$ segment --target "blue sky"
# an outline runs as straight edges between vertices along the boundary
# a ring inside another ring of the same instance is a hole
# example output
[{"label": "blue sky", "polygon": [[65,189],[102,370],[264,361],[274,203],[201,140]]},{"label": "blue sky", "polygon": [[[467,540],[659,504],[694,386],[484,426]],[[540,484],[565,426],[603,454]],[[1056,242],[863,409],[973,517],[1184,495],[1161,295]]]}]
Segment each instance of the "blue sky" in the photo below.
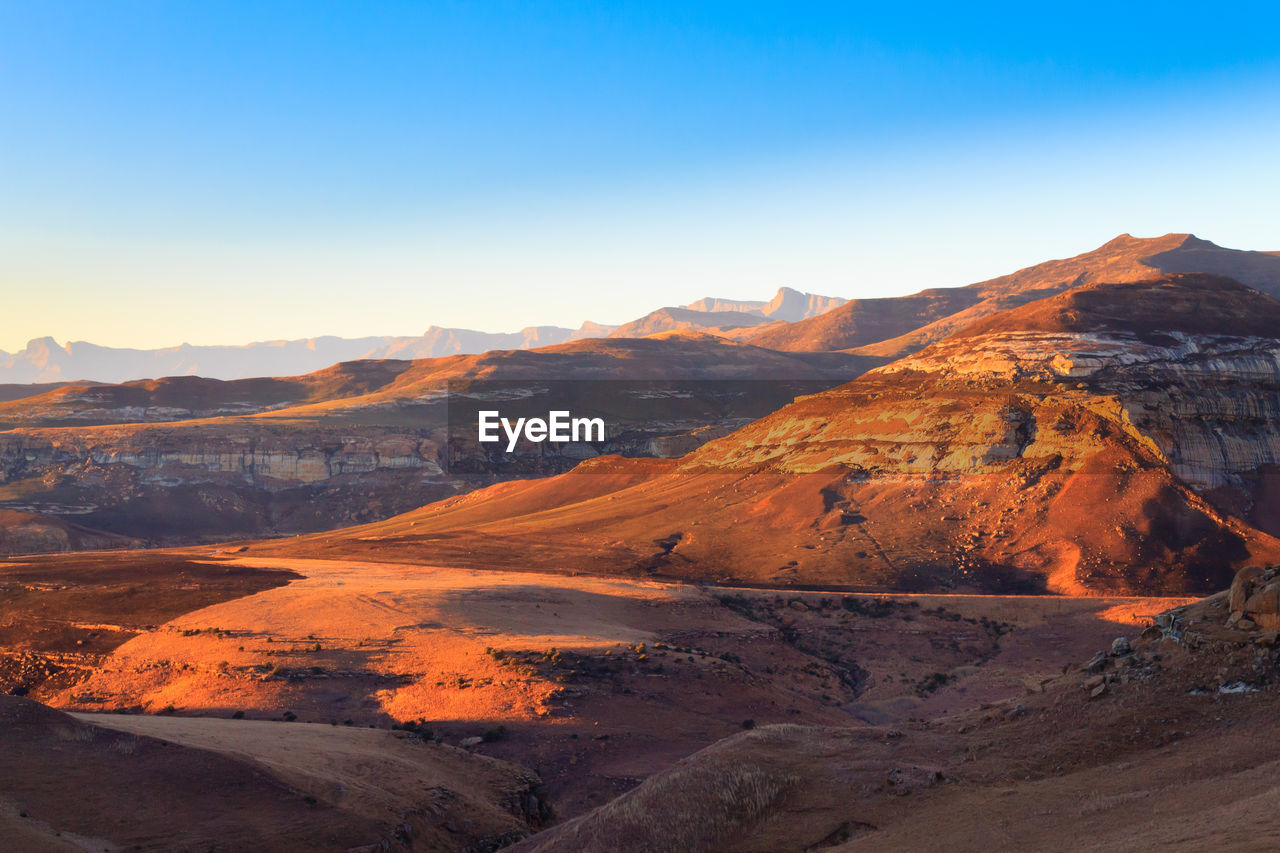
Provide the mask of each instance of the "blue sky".
[{"label": "blue sky", "polygon": [[888,295],[969,282],[1094,247],[1123,231],[1145,236],[1185,230],[1235,248],[1279,249],[1280,53],[1273,38],[1280,16],[1264,5],[989,6],[777,3],[289,3],[65,2],[0,2],[0,349],[13,351],[36,335],[143,347],[341,334],[420,334],[430,323],[502,331],[534,324],[625,321],[660,305],[712,295],[765,299],[779,285],[848,297]]}]

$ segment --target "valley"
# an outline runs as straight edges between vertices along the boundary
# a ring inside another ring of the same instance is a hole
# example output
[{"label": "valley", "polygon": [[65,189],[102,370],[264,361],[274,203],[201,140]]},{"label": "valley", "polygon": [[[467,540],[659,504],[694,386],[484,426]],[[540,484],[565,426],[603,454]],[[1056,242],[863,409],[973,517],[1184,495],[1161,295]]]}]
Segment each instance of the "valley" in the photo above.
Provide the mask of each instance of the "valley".
[{"label": "valley", "polygon": [[[1280,670],[1280,510],[1274,480],[1280,461],[1280,255],[1223,249],[1185,234],[1142,240],[1124,235],[1092,252],[969,286],[880,301],[791,296],[765,304],[713,299],[654,312],[621,335],[439,358],[356,360],[298,376],[220,381],[195,377],[31,388],[0,407],[0,741],[15,772],[0,777],[0,845],[25,850],[783,851],[958,849],[1271,849],[1275,840],[1273,711]],[[485,447],[473,432],[494,409],[514,423],[561,409],[609,424],[604,439]]]}]

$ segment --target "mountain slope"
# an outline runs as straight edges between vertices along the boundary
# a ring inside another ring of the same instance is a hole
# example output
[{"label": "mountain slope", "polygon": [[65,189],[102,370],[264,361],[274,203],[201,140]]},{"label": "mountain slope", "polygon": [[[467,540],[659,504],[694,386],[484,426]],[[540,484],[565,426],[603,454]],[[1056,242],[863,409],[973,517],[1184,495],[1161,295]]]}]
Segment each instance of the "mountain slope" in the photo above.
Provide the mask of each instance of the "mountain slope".
[{"label": "mountain slope", "polygon": [[865,354],[894,358],[916,351],[985,316],[1089,283],[1140,281],[1161,273],[1202,272],[1228,276],[1270,295],[1280,297],[1280,255],[1226,249],[1187,234],[1171,234],[1156,238],[1136,238],[1125,234],[1095,250],[1071,258],[1046,262],[997,278],[959,288],[929,290],[909,296],[851,301],[824,315],[785,326],[767,328],[745,338],[758,345],[781,350],[831,350],[856,349]]},{"label": "mountain slope", "polygon": [[1182,592],[1216,588],[1242,560],[1280,554],[1280,543],[1229,514],[1214,502],[1213,489],[1243,483],[1259,465],[1275,463],[1280,446],[1275,409],[1280,383],[1280,338],[1241,335],[1280,326],[1280,303],[1226,279],[1191,274],[1134,284],[1087,285],[1044,303],[1010,311],[846,385],[804,398],[676,461],[651,465],[639,483],[624,460],[598,460],[553,481],[510,483],[431,506],[379,525],[317,537],[309,548],[371,555],[430,547],[433,559],[460,565],[647,572],[721,581],[820,584],[875,588],[1085,592]]}]

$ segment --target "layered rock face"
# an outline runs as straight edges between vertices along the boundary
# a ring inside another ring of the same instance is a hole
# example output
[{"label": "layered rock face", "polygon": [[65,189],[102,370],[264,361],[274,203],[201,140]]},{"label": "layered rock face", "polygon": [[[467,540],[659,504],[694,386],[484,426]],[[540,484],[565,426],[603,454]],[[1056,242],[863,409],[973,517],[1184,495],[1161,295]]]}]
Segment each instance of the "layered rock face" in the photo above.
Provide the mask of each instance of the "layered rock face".
[{"label": "layered rock face", "polygon": [[886,376],[920,373],[946,379],[1005,384],[1034,381],[1052,383],[1065,400],[1072,384],[1087,407],[1100,412],[1112,407],[1108,415],[1153,449],[1178,477],[1200,491],[1247,484],[1259,469],[1280,461],[1280,384],[1280,303],[1224,278],[1188,274],[1148,283],[1072,292],[1049,300],[1015,316],[976,326],[920,353],[879,369]]},{"label": "layered rock face", "polygon": [[[8,508],[71,520],[86,527],[161,545],[309,531],[379,518],[420,505],[423,496],[440,497],[455,493],[457,485],[444,478],[436,459],[437,447],[427,436],[380,427],[351,431],[313,426],[286,430],[243,419],[225,422],[0,432],[0,488]],[[15,553],[73,549],[92,538],[81,536],[62,545],[9,536],[1,551]]]},{"label": "layered rock face", "polygon": [[[535,484],[431,507],[408,517],[420,532],[449,531],[463,559],[502,560],[500,548],[487,548],[473,537],[509,536],[540,543],[521,552],[525,561],[545,559],[576,568],[589,564],[719,580],[909,588],[1084,592],[1183,592],[1224,587],[1235,565],[1275,553],[1280,543],[1236,517],[1223,493],[1233,483],[1238,504],[1256,467],[1274,460],[1278,444],[1276,373],[1280,303],[1222,277],[1187,275],[1131,284],[1086,286],[997,316],[838,388],[807,397],[699,449],[637,485],[625,477],[622,463],[601,462],[572,473],[583,500],[573,500],[574,487]],[[597,541],[590,559],[558,553],[554,541],[571,533],[575,542]],[[591,473],[617,478],[618,488],[595,492]]]},{"label": "layered rock face", "polygon": [[[1049,555],[1052,550],[1078,561],[1078,545],[1098,536],[1100,525],[1090,525],[1086,507],[1071,508],[1062,495],[1071,491],[1107,496],[1105,503],[1122,502],[1140,473],[1154,489],[1148,508],[1107,520],[1119,541],[1091,543],[1101,565],[1129,559],[1190,559],[1181,546],[1160,557],[1150,552],[1161,525],[1186,526],[1193,515],[1225,530],[1234,525],[1225,513],[1245,507],[1247,517],[1255,516],[1257,472],[1280,461],[1280,303],[1226,278],[1191,274],[1138,283],[1079,288],[976,324],[915,355],[875,370],[850,385],[796,405],[741,431],[733,442],[707,444],[683,464],[723,469],[761,464],[797,474],[814,472],[834,463],[856,470],[871,483],[895,476],[961,478],[957,483],[1004,474],[1048,485],[1044,518],[1020,512],[1028,489],[995,488],[989,503],[1006,505],[1008,543],[988,540],[980,550],[991,564],[1024,562],[1035,551],[1060,588],[1069,590],[1079,569]],[[1079,531],[1060,530],[1066,550],[1038,540],[1055,510],[1078,516]],[[1098,507],[1099,520],[1112,515],[1106,507]]]},{"label": "layered rock face", "polygon": [[129,466],[157,478],[170,476],[196,482],[227,474],[249,485],[271,488],[318,483],[349,474],[365,474],[383,470],[418,469],[436,475],[442,472],[436,461],[437,445],[417,435],[385,432],[363,435],[318,431],[282,436],[247,424],[241,432],[229,427],[201,431],[194,429],[102,429],[90,431],[46,430],[12,436],[0,434],[0,482],[21,478],[25,474],[58,466]]}]

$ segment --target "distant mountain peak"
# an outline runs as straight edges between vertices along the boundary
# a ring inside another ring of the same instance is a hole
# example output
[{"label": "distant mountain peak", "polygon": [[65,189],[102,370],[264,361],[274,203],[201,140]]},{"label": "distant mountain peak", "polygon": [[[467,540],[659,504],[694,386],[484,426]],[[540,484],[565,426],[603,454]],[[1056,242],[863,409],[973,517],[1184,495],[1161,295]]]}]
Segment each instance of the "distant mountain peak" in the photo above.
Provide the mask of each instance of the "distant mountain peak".
[{"label": "distant mountain peak", "polygon": [[738,300],[706,297],[682,307],[683,309],[708,313],[734,312],[753,315],[775,321],[793,322],[817,316],[844,304],[847,300],[839,297],[829,297],[803,292],[788,286],[780,286],[770,301]]}]

